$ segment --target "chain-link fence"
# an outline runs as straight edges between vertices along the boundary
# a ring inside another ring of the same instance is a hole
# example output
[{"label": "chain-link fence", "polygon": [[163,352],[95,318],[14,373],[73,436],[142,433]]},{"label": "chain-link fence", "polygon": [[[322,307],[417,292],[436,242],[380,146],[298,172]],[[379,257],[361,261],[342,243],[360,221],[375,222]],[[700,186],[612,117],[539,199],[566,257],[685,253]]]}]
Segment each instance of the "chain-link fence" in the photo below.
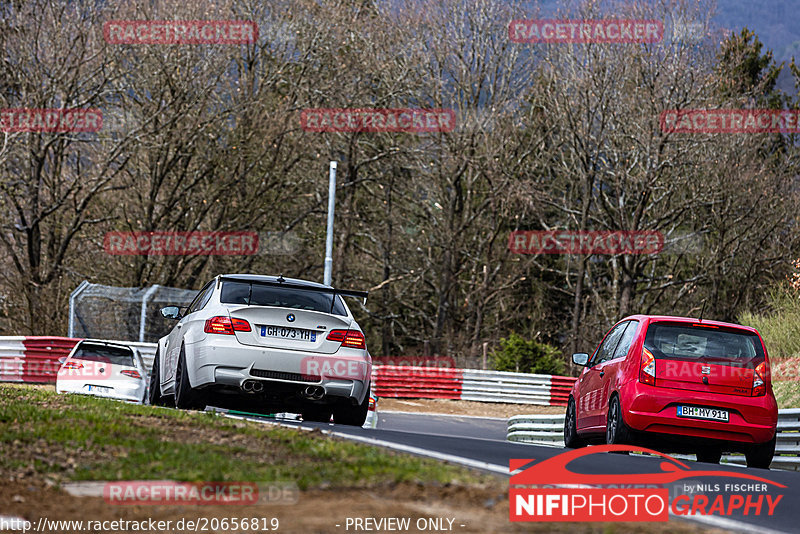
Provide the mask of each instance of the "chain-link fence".
[{"label": "chain-link fence", "polygon": [[147,342],[157,342],[159,338],[167,334],[174,325],[173,321],[163,318],[159,312],[160,308],[171,304],[182,306],[188,305],[197,293],[197,290],[188,290],[155,285],[143,288],[116,287],[89,283],[85,280],[72,293],[70,299],[69,324],[69,337],[92,338]]}]

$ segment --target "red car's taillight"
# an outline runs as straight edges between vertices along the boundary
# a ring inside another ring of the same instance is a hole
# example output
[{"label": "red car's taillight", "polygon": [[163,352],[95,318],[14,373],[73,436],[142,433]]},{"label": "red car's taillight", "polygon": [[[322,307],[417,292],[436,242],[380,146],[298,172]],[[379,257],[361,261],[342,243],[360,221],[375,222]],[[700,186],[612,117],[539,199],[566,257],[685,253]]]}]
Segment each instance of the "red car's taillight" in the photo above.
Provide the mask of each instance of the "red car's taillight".
[{"label": "red car's taillight", "polygon": [[762,396],[766,394],[766,378],[768,369],[766,360],[757,365],[754,372],[752,391],[752,396]]},{"label": "red car's taillight", "polygon": [[351,348],[364,349],[366,348],[364,335],[360,331],[354,330],[331,330],[326,338],[328,340],[336,342],[341,342],[343,346]]},{"label": "red car's taillight", "polygon": [[639,381],[646,384],[655,385],[655,373],[656,375],[655,359],[652,353],[645,348],[642,353],[639,377]]},{"label": "red car's taillight", "polygon": [[206,333],[230,335],[234,335],[234,331],[247,332],[251,332],[251,327],[248,321],[242,319],[223,316],[215,316],[205,321],[204,332]]},{"label": "red car's taillight", "polygon": [[142,378],[139,372],[135,370],[122,370],[120,373],[123,375],[138,379]]}]

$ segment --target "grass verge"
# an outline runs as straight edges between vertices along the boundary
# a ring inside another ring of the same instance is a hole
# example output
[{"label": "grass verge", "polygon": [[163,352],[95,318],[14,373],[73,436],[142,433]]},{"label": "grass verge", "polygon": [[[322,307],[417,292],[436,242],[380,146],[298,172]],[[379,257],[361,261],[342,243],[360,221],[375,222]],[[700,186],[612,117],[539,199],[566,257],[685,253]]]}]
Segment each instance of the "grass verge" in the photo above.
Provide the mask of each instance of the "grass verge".
[{"label": "grass verge", "polygon": [[7,473],[23,470],[62,480],[108,480],[169,479],[185,481],[293,481],[302,489],[317,487],[363,487],[397,482],[476,483],[487,477],[459,467],[323,436],[318,432],[307,432],[229,419],[209,413],[194,413],[147,406],[141,406],[92,397],[58,395],[50,388],[3,384],[0,388],[0,448],[9,452],[0,456],[0,470]]}]

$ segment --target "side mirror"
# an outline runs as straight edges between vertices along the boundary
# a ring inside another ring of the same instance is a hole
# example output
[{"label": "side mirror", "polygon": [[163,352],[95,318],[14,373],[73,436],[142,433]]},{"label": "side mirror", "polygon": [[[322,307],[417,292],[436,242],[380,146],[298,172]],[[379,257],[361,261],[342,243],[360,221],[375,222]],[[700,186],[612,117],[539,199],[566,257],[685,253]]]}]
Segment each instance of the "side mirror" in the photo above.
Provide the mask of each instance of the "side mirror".
[{"label": "side mirror", "polygon": [[160,312],[163,317],[170,319],[178,319],[181,317],[180,310],[179,306],[167,306],[160,309]]},{"label": "side mirror", "polygon": [[576,353],[572,355],[572,361],[577,365],[582,366],[586,366],[589,360],[589,354],[585,353]]}]

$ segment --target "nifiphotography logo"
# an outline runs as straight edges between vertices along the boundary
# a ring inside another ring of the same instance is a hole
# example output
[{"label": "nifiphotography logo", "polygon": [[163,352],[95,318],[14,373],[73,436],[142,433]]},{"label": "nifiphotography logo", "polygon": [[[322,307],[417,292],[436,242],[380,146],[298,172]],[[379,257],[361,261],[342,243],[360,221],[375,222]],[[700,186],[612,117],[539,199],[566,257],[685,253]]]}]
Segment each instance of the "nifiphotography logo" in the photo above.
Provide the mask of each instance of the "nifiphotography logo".
[{"label": "nifiphotography logo", "polygon": [[[521,472],[511,475],[509,498],[510,507],[509,520],[516,522],[572,522],[576,521],[653,522],[667,522],[671,513],[677,516],[698,515],[730,516],[734,514],[771,516],[784,495],[767,492],[786,486],[755,475],[732,471],[693,469],[686,464],[662,453],[642,447],[622,445],[600,445],[568,451],[530,466],[534,459],[511,459],[510,472],[523,468]],[[665,459],[659,464],[660,471],[653,473],[621,474],[581,474],[568,469],[568,465],[581,457],[607,452],[638,452],[652,454]],[[698,477],[713,477],[715,482],[707,484],[697,484]],[[740,479],[724,483],[716,482],[719,478]],[[689,479],[687,484],[674,484]],[[707,492],[718,493],[713,498]],[[670,487],[675,491],[670,495]]]}]

